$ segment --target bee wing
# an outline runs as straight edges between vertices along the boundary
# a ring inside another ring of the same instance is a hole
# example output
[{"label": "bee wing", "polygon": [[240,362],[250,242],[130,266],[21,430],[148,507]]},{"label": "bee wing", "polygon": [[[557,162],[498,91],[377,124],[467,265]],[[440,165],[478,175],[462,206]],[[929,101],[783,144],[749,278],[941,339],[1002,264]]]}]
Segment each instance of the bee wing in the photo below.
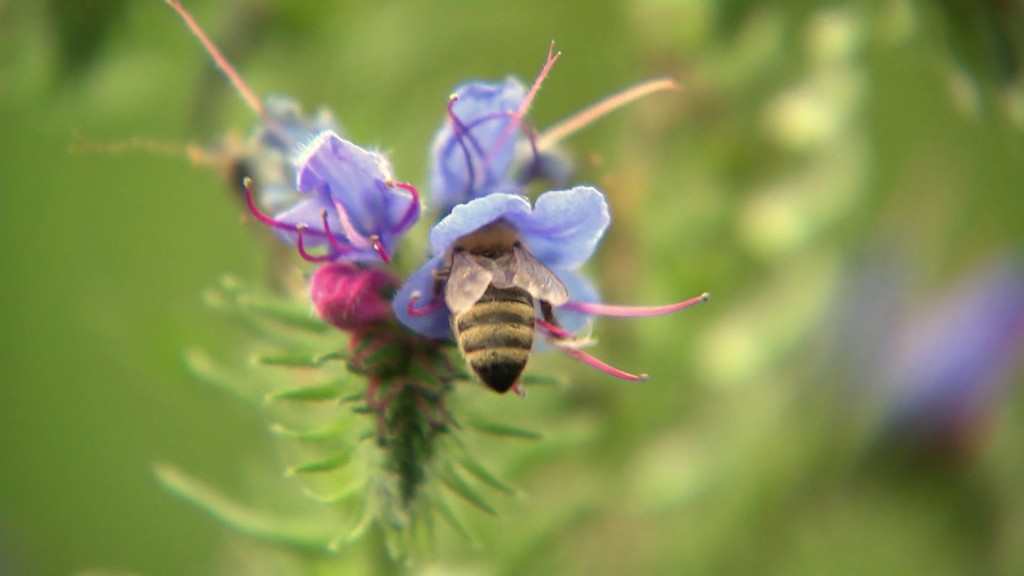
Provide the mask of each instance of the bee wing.
[{"label": "bee wing", "polygon": [[481,298],[490,284],[494,275],[494,271],[482,265],[467,252],[461,251],[454,253],[445,289],[445,301],[452,313],[457,314],[468,309]]},{"label": "bee wing", "polygon": [[534,299],[545,301],[556,307],[566,303],[569,297],[567,289],[554,273],[540,262],[525,249],[518,245],[513,248],[512,261],[509,268],[512,273],[512,284],[529,292]]}]

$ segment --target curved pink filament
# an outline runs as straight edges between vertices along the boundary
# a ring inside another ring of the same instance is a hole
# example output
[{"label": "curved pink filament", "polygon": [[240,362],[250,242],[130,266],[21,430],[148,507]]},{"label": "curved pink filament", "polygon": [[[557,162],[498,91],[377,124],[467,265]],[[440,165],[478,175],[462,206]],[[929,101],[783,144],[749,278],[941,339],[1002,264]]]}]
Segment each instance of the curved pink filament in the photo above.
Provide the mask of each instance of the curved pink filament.
[{"label": "curved pink filament", "polygon": [[661,315],[682,310],[709,300],[709,294],[705,292],[699,296],[677,303],[658,306],[634,306],[614,305],[569,301],[559,308],[590,314],[617,317],[641,317]]},{"label": "curved pink filament", "polygon": [[536,323],[543,331],[547,340],[558,349],[588,365],[614,377],[632,381],[646,381],[649,377],[645,374],[636,375],[616,368],[598,359],[578,348],[564,345],[565,340],[572,339],[572,335],[563,329],[545,321],[538,319]]},{"label": "curved pink filament", "polygon": [[529,109],[536,94],[555,63],[561,56],[560,52],[554,52],[555,43],[552,41],[549,47],[545,63],[520,106],[512,116],[511,121],[488,152],[484,162],[485,166],[489,164],[491,158],[503,145],[515,129],[517,129],[522,119]]},{"label": "curved pink filament", "polygon": [[553,337],[560,340],[571,340],[575,338],[573,334],[561,327],[537,318],[535,321],[536,325]]},{"label": "curved pink filament", "polygon": [[185,10],[177,0],[166,0],[167,4],[178,13],[190,30],[197,38],[207,51],[217,66],[221,70],[236,89],[241,97],[246,101],[247,105],[261,117],[265,117],[264,109],[259,99],[213,43],[194,19],[189,12]]},{"label": "curved pink filament", "polygon": [[319,256],[313,255],[307,252],[304,245],[303,234],[306,228],[303,224],[295,227],[295,231],[297,234],[297,248],[300,255],[306,261],[314,263],[319,263],[331,261],[338,255],[330,252]]},{"label": "curved pink filament", "polygon": [[420,296],[419,292],[414,292],[410,297],[407,303],[406,310],[407,314],[412,317],[421,317],[429,315],[439,309],[443,303],[443,298],[435,298],[431,303],[424,307],[419,309],[415,308],[415,303],[419,300]]},{"label": "curved pink filament", "polygon": [[513,391],[518,397],[523,398],[527,397],[527,393],[525,389],[521,384],[517,382],[511,387],[511,391]]},{"label": "curved pink filament", "polygon": [[363,248],[370,246],[370,241],[357,230],[352,223],[347,211],[342,203],[336,200],[331,200],[338,214],[339,220],[342,226],[343,232],[346,237],[351,244]]},{"label": "curved pink filament", "polygon": [[325,235],[332,249],[336,252],[342,254],[352,251],[354,248],[351,244],[346,245],[339,242],[331,230],[328,221],[328,214],[326,209],[321,211],[322,222],[324,229]]},{"label": "curved pink filament", "polygon": [[294,231],[294,226],[278,221],[271,217],[265,214],[257,207],[253,198],[251,189],[252,185],[252,179],[248,177],[243,179],[243,186],[245,193],[245,198],[247,206],[250,212],[256,219],[265,224],[274,228],[291,232]]},{"label": "curved pink filament", "polygon": [[411,196],[409,207],[403,215],[394,229],[395,233],[400,232],[411,225],[419,208],[420,200],[418,189],[409,183],[401,182],[389,182],[389,185],[397,187],[407,191]]},{"label": "curved pink filament", "polygon": [[657,92],[678,89],[680,85],[675,81],[668,78],[661,78],[640,83],[608,96],[564,120],[549,128],[539,137],[537,145],[540,150],[545,150],[554,144],[613,112],[629,104],[646,96]]},{"label": "curved pink filament", "polygon": [[449,118],[452,123],[455,140],[460,149],[462,150],[467,172],[467,186],[466,195],[471,195],[475,182],[475,172],[473,166],[472,156],[470,151],[463,139],[464,135],[472,140],[472,137],[468,130],[455,113],[453,108],[454,104],[459,98],[458,94],[452,94],[449,99],[447,109]]},{"label": "curved pink filament", "polygon": [[390,264],[391,258],[384,246],[379,236],[375,234],[376,235],[371,235],[370,239],[369,239],[373,248],[380,256],[382,260],[385,264]]}]

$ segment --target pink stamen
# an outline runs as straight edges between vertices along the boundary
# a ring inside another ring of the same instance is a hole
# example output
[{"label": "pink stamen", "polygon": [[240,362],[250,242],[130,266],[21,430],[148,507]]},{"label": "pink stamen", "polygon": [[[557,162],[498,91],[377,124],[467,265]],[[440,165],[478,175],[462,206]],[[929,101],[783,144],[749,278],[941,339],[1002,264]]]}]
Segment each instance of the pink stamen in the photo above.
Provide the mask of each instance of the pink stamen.
[{"label": "pink stamen", "polygon": [[259,99],[213,43],[194,19],[181,5],[178,0],[166,0],[167,4],[178,13],[192,33],[197,37],[217,66],[233,85],[248,106],[258,114],[261,118],[265,118],[265,111]]},{"label": "pink stamen", "polygon": [[538,149],[544,150],[610,113],[646,96],[658,92],[679,89],[678,83],[671,79],[663,78],[648,81],[625,89],[617,93],[610,95],[551,127],[540,136],[537,142]]},{"label": "pink stamen", "polygon": [[484,164],[488,165],[492,156],[503,146],[505,142],[518,127],[522,119],[526,114],[536,94],[555,63],[561,57],[561,52],[554,52],[555,44],[553,40],[550,45],[545,63],[520,106],[512,116],[508,125],[496,141],[486,156]]},{"label": "pink stamen", "polygon": [[526,398],[527,394],[526,390],[517,382],[511,387],[511,391],[521,398]]},{"label": "pink stamen", "polygon": [[329,252],[320,256],[313,255],[307,252],[304,245],[303,234],[307,226],[303,225],[297,225],[294,230],[297,234],[297,248],[300,255],[306,261],[314,263],[321,263],[330,261],[336,258],[337,254],[331,253]]},{"label": "pink stamen", "polygon": [[564,304],[561,308],[589,314],[618,317],[641,317],[661,315],[682,310],[707,301],[710,296],[705,292],[699,296],[677,303],[666,305],[645,307],[639,306],[607,305],[609,304],[577,302],[571,301]]},{"label": "pink stamen", "polygon": [[415,217],[420,204],[420,198],[418,189],[409,183],[401,182],[390,182],[389,180],[388,185],[400,188],[410,193],[411,199],[409,207],[403,215],[398,224],[394,229],[395,232],[399,232],[409,227],[412,223]]},{"label": "pink stamen", "polygon": [[449,98],[447,109],[449,118],[453,126],[453,130],[456,142],[462,151],[466,167],[468,177],[466,195],[470,194],[475,184],[475,173],[471,153],[463,138],[465,136],[472,138],[468,130],[455,113],[453,108],[454,104],[459,98],[458,94],[452,94]]},{"label": "pink stamen", "polygon": [[539,318],[535,320],[536,325],[556,339],[563,340],[571,340],[575,338],[575,336],[561,327],[540,319]]},{"label": "pink stamen", "polygon": [[325,235],[332,249],[337,252],[343,254],[349,252],[354,248],[350,245],[346,245],[339,242],[331,230],[328,221],[328,213],[326,209],[321,211],[321,217]]},{"label": "pink stamen", "polygon": [[645,374],[635,375],[613,367],[599,360],[591,355],[572,345],[575,340],[574,335],[561,328],[543,320],[537,319],[536,323],[543,331],[548,342],[567,354],[598,370],[615,377],[626,380],[635,381],[646,381],[649,377]]},{"label": "pink stamen", "polygon": [[278,221],[262,212],[257,206],[253,198],[252,189],[252,179],[248,177],[243,179],[243,186],[245,193],[245,198],[247,206],[251,214],[258,220],[268,226],[278,229],[290,232],[294,231],[295,226]]},{"label": "pink stamen", "polygon": [[406,311],[409,316],[414,317],[421,317],[426,316],[438,310],[443,303],[443,299],[438,297],[431,301],[431,303],[424,307],[419,309],[415,308],[415,304],[421,296],[418,291],[414,291],[411,295],[407,303]]},{"label": "pink stamen", "polygon": [[391,260],[390,256],[384,247],[379,236],[377,235],[371,235],[370,240],[371,244],[374,249],[380,256],[382,260],[385,264],[390,264]]}]

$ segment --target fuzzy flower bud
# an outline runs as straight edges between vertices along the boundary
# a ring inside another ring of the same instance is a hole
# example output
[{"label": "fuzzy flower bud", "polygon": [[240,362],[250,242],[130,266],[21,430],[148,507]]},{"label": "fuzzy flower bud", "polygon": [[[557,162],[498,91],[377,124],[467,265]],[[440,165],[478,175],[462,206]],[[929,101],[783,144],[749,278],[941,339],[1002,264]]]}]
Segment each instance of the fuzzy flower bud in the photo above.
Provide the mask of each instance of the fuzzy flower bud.
[{"label": "fuzzy flower bud", "polygon": [[386,271],[376,268],[362,267],[346,262],[324,264],[314,272],[310,282],[311,299],[318,316],[326,322],[341,330],[357,332],[386,321],[392,316],[390,298],[399,284],[399,280]]}]

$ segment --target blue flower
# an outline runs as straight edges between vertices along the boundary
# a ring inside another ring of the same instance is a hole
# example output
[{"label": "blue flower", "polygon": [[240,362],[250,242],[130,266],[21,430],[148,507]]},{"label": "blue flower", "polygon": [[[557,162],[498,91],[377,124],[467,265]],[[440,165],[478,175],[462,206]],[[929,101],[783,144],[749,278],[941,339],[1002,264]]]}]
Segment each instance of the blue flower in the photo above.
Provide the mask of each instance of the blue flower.
[{"label": "blue flower", "polygon": [[517,139],[513,137],[517,129],[515,115],[526,98],[526,89],[517,79],[510,77],[499,83],[470,82],[457,87],[450,99],[447,120],[436,135],[431,149],[430,178],[432,205],[442,215],[447,214],[455,206],[494,192],[518,193],[520,187],[510,177]]},{"label": "blue flower", "polygon": [[[381,154],[365,150],[343,139],[330,130],[316,136],[296,157],[296,190],[302,194],[300,202],[271,218],[257,208],[247,185],[247,200],[251,211],[261,221],[273,227],[282,238],[296,245],[300,253],[306,260],[314,262],[337,261],[389,261],[398,239],[418,219],[420,209],[418,192],[411,185],[393,181],[389,161]],[[319,255],[310,254],[309,248],[319,248],[325,251]]]},{"label": "blue flower", "polygon": [[[680,310],[707,299],[707,294],[680,303],[657,307],[628,307],[599,304],[596,289],[575,270],[590,258],[611,221],[604,194],[591,186],[578,186],[569,190],[551,191],[540,195],[533,206],[524,196],[495,192],[458,205],[431,229],[431,258],[401,286],[392,307],[400,321],[413,330],[427,337],[440,339],[452,337],[450,322],[451,311],[446,300],[444,271],[451,267],[454,245],[467,236],[497,222],[503,222],[513,228],[522,247],[565,286],[568,296],[560,301],[547,302],[557,315],[557,320],[536,318],[541,335],[561,350],[609,374],[628,379],[644,379],[608,366],[579,349],[590,340],[574,336],[590,315],[641,316],[660,314]],[[430,295],[426,306],[416,307],[422,295]]]},{"label": "blue flower", "polygon": [[935,303],[927,313],[910,321],[905,329],[897,331],[886,363],[891,405],[887,420],[890,433],[898,431],[919,440],[960,442],[970,439],[998,404],[999,397],[1021,360],[1024,349],[1024,268],[1012,260],[998,260],[962,282],[943,300]]},{"label": "blue flower", "polygon": [[318,110],[315,114],[305,115],[297,102],[285,96],[270,96],[265,99],[261,111],[261,120],[234,160],[232,169],[235,186],[245,177],[253,178],[256,204],[263,210],[269,212],[278,212],[300,200],[300,193],[295,189],[296,171],[293,161],[294,152],[302,145],[311,141],[318,134],[328,131],[341,133],[331,113],[325,109]]}]

